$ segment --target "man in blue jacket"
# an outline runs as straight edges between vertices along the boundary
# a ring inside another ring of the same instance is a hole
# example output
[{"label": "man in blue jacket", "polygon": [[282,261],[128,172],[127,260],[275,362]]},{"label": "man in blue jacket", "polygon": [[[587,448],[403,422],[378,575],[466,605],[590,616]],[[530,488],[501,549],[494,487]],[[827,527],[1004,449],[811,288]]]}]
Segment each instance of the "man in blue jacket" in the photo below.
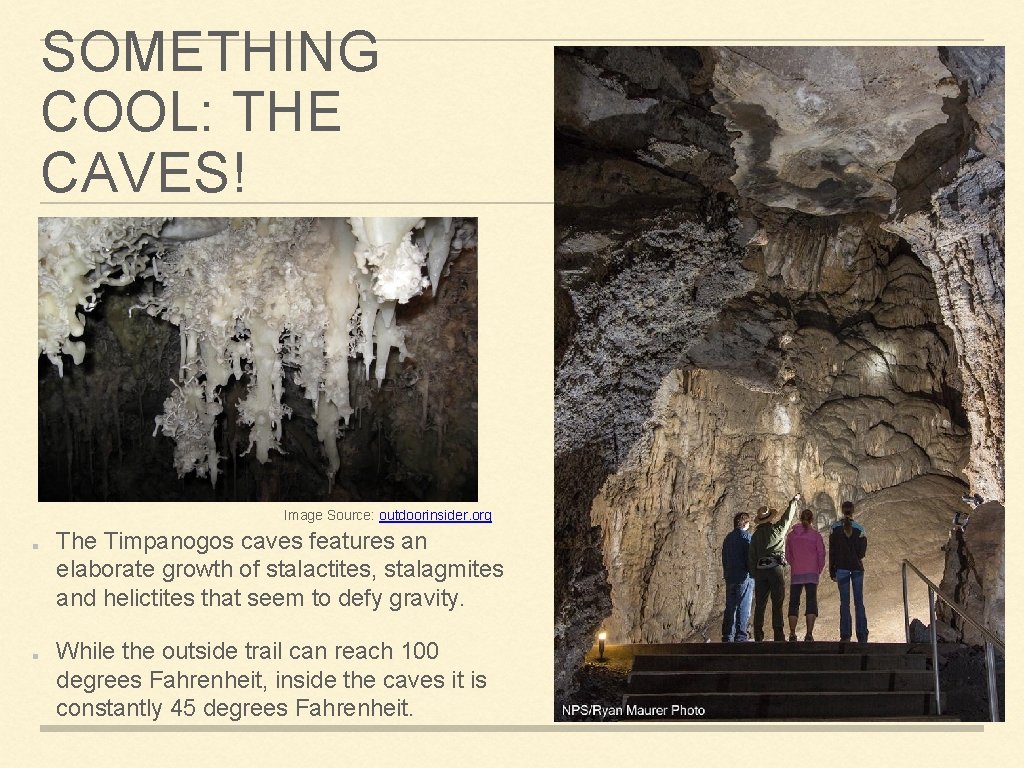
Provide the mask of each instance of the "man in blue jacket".
[{"label": "man in blue jacket", "polygon": [[742,512],[734,515],[734,529],[725,537],[722,547],[722,558],[723,574],[726,584],[726,604],[722,627],[722,642],[748,641],[747,629],[753,593],[754,581],[749,571],[748,552],[751,539],[750,527],[751,517],[748,513]]}]

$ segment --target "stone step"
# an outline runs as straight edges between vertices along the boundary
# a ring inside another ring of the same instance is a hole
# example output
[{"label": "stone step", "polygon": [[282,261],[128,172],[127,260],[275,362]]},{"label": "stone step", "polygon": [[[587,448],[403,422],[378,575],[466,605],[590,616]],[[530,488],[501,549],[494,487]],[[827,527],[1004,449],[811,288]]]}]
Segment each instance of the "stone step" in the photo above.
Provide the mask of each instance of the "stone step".
[{"label": "stone step", "polygon": [[769,719],[841,720],[863,718],[926,718],[935,715],[934,694],[915,692],[765,692],[756,693],[626,694],[623,699],[623,718],[629,720],[678,720],[697,722],[704,720]]},{"label": "stone step", "polygon": [[802,692],[860,692],[873,691],[880,692],[901,691],[928,692],[934,690],[934,675],[927,671],[834,671],[747,671],[739,674],[726,671],[667,672],[632,672],[628,678],[627,690],[629,694],[677,693],[721,693]]},{"label": "stone step", "polygon": [[926,643],[863,643],[832,641],[821,641],[805,642],[801,640],[796,642],[748,642],[726,643],[716,642],[702,643],[652,644],[638,644],[630,646],[633,655],[670,655],[693,654],[707,655],[730,654],[782,654],[786,653],[807,654],[873,654],[930,653],[931,645]]},{"label": "stone step", "polygon": [[927,668],[928,657],[920,654],[847,653],[833,654],[761,653],[757,654],[731,653],[718,654],[638,655],[633,658],[633,672],[660,671],[732,671],[740,673],[755,671],[850,671],[867,670],[880,671],[903,670],[923,670]]}]

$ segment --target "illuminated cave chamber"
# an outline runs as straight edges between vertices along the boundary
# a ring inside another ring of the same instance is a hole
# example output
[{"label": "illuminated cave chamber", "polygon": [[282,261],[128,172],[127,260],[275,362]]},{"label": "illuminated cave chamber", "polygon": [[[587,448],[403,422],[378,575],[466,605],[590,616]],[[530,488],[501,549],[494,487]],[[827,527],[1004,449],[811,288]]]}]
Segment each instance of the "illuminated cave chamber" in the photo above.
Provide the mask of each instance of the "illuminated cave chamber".
[{"label": "illuminated cave chamber", "polygon": [[[720,546],[736,512],[783,504],[799,489],[821,528],[835,520],[842,500],[852,499],[872,532],[872,584],[892,587],[874,600],[874,640],[903,639],[898,560],[910,556],[1001,635],[1003,623],[1003,194],[1002,49],[682,48],[567,48],[556,52],[556,586],[556,687],[563,697],[573,690],[573,676],[600,627],[612,642],[671,642],[718,638],[722,605]],[[972,517],[968,550],[941,549],[967,489],[993,501]],[[825,587],[815,636],[834,630],[835,592]]]},{"label": "illuminated cave chamber", "polygon": [[[171,498],[475,498],[476,382],[475,221],[447,218],[51,219],[39,221],[39,352],[51,362],[40,381],[40,496],[155,499],[162,484]],[[153,466],[172,444],[173,477],[191,478],[186,485],[168,483]],[[137,438],[142,431],[173,440],[147,438],[147,445]],[[159,396],[159,414],[147,416]],[[238,460],[245,462],[240,487]]]}]

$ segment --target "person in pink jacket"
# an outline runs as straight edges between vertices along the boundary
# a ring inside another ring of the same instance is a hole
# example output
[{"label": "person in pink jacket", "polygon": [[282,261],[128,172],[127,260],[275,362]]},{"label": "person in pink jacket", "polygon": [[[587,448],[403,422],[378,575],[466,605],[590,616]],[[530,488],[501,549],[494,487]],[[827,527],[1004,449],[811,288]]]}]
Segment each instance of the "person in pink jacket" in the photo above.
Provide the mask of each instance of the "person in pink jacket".
[{"label": "person in pink jacket", "polygon": [[806,590],[806,630],[805,641],[813,641],[813,629],[817,614],[816,590],[819,578],[825,564],[825,550],[823,538],[812,525],[814,514],[810,509],[804,509],[800,515],[800,523],[791,530],[786,541],[786,559],[791,569],[789,610],[788,615],[790,632],[789,641],[796,641],[796,627],[799,611],[801,591]]}]

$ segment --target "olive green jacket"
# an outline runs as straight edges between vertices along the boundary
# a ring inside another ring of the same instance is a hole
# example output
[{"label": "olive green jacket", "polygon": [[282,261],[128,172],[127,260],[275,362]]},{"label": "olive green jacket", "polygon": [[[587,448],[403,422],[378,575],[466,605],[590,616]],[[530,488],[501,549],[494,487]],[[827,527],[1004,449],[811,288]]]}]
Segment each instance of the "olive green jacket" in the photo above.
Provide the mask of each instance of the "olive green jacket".
[{"label": "olive green jacket", "polygon": [[775,523],[762,523],[758,525],[752,535],[748,556],[750,572],[756,576],[756,562],[763,557],[774,556],[784,557],[786,535],[796,515],[798,500],[792,499],[782,517]]}]

